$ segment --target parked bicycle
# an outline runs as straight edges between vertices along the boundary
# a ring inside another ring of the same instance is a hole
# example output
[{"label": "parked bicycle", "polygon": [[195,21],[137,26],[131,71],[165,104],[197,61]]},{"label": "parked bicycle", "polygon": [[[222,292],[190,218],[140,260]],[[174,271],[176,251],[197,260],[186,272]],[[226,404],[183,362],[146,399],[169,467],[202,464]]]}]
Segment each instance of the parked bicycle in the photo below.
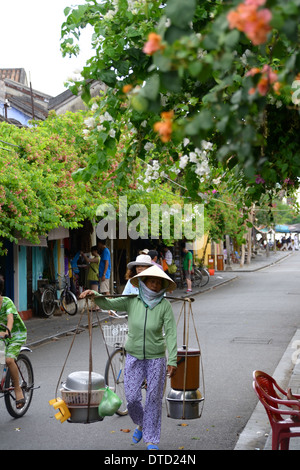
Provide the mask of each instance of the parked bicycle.
[{"label": "parked bicycle", "polygon": [[[209,271],[206,268],[202,267],[198,267],[194,266],[193,271],[191,277],[192,283],[192,287],[203,287],[209,283],[210,277]],[[185,289],[187,286],[186,281],[183,277],[183,273],[178,272],[177,276],[175,276],[175,281],[179,289]]]},{"label": "parked bicycle", "polygon": [[[126,352],[124,346],[127,338],[128,330],[128,326],[126,322],[121,323],[113,323],[109,325],[106,324],[102,326],[102,330],[106,346],[115,348],[109,355],[105,369],[105,384],[109,387],[121,398],[122,404],[116,412],[117,415],[123,416],[128,414],[127,405],[124,388],[124,372],[126,356]],[[112,319],[114,318],[126,320],[129,316],[125,315],[118,315],[115,311],[110,311],[110,315]]]},{"label": "parked bicycle", "polygon": [[[54,312],[56,306],[61,306],[64,311],[68,314],[74,316],[77,312],[78,308],[78,304],[77,299],[73,292],[70,290],[69,283],[69,279],[68,275],[61,276],[57,275],[63,279],[64,285],[62,289],[59,289],[59,280],[56,280],[46,286],[42,294],[41,301],[43,311],[46,317],[50,317]],[[58,300],[57,298],[57,291],[61,291]]]},{"label": "parked bicycle", "polygon": [[[26,402],[22,408],[17,408],[15,394],[10,372],[7,368],[6,364],[1,364],[2,372],[2,376],[0,384],[0,394],[3,394],[6,407],[8,412],[12,417],[17,418],[22,417],[28,410],[32,399],[34,387],[34,379],[33,368],[30,360],[24,352],[32,352],[27,346],[22,346],[21,351],[16,361],[16,363],[19,373],[19,382]],[[7,344],[7,340],[10,336],[10,331],[7,326],[1,323],[0,325],[6,329],[7,333],[4,338],[0,338],[0,340]]]},{"label": "parked bicycle", "polygon": [[204,287],[209,282],[210,276],[209,271],[205,268],[203,267],[199,268],[194,266],[194,272],[192,275],[192,286],[199,287]]}]

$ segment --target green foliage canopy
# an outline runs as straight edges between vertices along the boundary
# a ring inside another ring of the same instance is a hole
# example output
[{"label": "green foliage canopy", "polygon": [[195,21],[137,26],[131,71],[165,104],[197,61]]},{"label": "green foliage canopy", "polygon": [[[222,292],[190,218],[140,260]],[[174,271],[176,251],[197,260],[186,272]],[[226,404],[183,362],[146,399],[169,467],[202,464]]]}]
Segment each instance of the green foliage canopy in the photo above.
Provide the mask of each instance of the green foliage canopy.
[{"label": "green foliage canopy", "polygon": [[[98,137],[94,156],[80,176],[88,180],[93,173],[109,166],[110,159],[116,151],[124,122],[137,130],[118,168],[118,181],[126,180],[136,158],[147,160],[145,143],[152,143],[166,174],[174,178],[168,157],[179,167],[180,159],[201,148],[203,141],[212,142],[213,148],[207,161],[212,170],[209,177],[195,173],[204,162],[201,156],[187,163],[180,174],[184,181],[189,195],[199,198],[212,183],[212,179],[234,170],[244,191],[244,203],[249,206],[254,202],[258,202],[263,194],[284,189],[291,193],[298,188],[300,172],[299,120],[299,12],[300,0],[234,0],[230,3],[220,0],[170,0],[166,2],[142,0],[88,0],[85,5],[66,9],[66,20],[62,27],[62,47],[64,55],[77,53],[81,29],[91,24],[93,30],[93,45],[95,53],[83,68],[81,80],[69,85],[74,92],[83,87],[85,99],[89,100],[88,84],[90,79],[101,80],[109,86],[103,107],[113,119],[113,123],[104,122],[103,132]],[[241,23],[242,11],[247,8],[247,23]],[[112,127],[115,131],[115,138],[108,137]]]}]

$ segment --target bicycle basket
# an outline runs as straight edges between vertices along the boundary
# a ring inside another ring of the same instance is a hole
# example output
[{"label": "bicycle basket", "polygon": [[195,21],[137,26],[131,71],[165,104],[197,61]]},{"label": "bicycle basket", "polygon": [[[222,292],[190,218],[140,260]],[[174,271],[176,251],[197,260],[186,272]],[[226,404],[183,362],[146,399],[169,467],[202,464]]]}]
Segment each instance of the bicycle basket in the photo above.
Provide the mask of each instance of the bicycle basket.
[{"label": "bicycle basket", "polygon": [[107,346],[113,346],[118,345],[122,347],[124,346],[127,338],[128,330],[128,325],[125,323],[121,324],[117,324],[107,325],[102,326],[102,329],[105,342]]}]

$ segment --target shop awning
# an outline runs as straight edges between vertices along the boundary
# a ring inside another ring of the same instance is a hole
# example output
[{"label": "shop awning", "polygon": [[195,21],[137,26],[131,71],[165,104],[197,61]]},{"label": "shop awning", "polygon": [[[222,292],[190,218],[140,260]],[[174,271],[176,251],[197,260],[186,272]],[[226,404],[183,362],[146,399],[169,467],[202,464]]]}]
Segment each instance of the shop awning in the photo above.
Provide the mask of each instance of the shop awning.
[{"label": "shop awning", "polygon": [[69,238],[69,229],[67,229],[63,227],[59,227],[49,231],[48,236],[48,240],[56,240],[60,239]]},{"label": "shop awning", "polygon": [[289,233],[290,231],[290,230],[289,226],[285,225],[275,225],[275,232],[284,233]]},{"label": "shop awning", "polygon": [[300,233],[300,224],[291,224],[293,225],[289,225],[289,228],[290,232],[295,233]]},{"label": "shop awning", "polygon": [[40,243],[39,244],[35,244],[23,238],[18,238],[18,245],[21,246],[38,247],[47,247],[47,240],[46,236],[39,236]]}]

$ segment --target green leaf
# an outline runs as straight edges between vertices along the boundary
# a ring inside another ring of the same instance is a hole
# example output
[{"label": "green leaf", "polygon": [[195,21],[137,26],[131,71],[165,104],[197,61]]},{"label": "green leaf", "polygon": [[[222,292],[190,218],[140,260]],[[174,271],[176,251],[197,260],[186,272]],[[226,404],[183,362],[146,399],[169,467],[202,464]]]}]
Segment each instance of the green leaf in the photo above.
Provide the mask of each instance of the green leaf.
[{"label": "green leaf", "polygon": [[211,113],[209,110],[203,110],[187,125],[185,129],[187,134],[192,135],[197,135],[200,129],[201,130],[208,130],[212,127],[213,121]]},{"label": "green leaf", "polygon": [[158,74],[153,74],[155,75],[150,76],[146,82],[145,86],[141,89],[140,96],[141,96],[152,101],[156,100],[156,99],[158,95],[160,83],[160,79]]},{"label": "green leaf", "polygon": [[167,72],[161,74],[161,80],[162,84],[168,91],[175,92],[175,93],[180,91],[181,89],[181,81],[179,77],[178,76],[177,72]]},{"label": "green leaf", "polygon": [[171,25],[167,30],[165,34],[164,38],[170,45],[182,38],[180,37],[191,35],[192,33],[191,29],[180,27],[184,25],[179,25],[179,27],[175,25]]},{"label": "green leaf", "polygon": [[166,8],[166,14],[171,20],[173,25],[181,27],[189,24],[193,20],[195,12],[196,6],[196,0],[168,0]]}]

